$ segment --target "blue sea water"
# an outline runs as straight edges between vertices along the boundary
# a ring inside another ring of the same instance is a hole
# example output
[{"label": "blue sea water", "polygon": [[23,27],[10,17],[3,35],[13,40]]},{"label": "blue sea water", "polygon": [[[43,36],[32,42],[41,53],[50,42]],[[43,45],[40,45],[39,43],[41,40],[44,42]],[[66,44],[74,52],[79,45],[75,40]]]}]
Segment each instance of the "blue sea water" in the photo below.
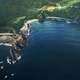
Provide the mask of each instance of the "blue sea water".
[{"label": "blue sea water", "polygon": [[[23,50],[22,60],[19,62],[13,65],[5,65],[9,67],[5,67],[7,68],[3,71],[3,75],[5,73],[9,74],[10,72],[14,72],[16,76],[8,78],[7,80],[79,80],[80,78],[80,29],[79,24],[69,24],[65,22],[53,21],[46,21],[42,23],[36,22],[34,22],[33,21],[31,30],[30,35],[27,42],[26,43],[27,45]],[[1,55],[3,51],[3,53],[7,53],[8,51],[5,52],[3,49],[1,53],[0,51]],[[1,52],[1,48],[0,50]]]}]

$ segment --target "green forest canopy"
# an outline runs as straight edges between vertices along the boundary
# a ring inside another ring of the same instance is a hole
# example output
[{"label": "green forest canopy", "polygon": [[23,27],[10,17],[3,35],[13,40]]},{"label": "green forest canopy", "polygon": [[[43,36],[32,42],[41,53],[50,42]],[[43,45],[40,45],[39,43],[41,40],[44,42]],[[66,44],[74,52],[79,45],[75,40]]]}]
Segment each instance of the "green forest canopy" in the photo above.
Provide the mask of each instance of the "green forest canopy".
[{"label": "green forest canopy", "polygon": [[70,18],[74,20],[78,20],[76,21],[80,22],[80,0],[0,0],[0,31],[11,31],[19,28],[23,24],[23,20],[26,16],[28,18],[26,19],[36,18],[39,13],[40,13],[39,9],[40,9],[44,6],[48,6],[52,5],[50,6],[56,6],[61,8],[57,9],[57,7],[55,10],[51,11],[47,11],[45,10],[49,16],[57,16],[66,18]]}]

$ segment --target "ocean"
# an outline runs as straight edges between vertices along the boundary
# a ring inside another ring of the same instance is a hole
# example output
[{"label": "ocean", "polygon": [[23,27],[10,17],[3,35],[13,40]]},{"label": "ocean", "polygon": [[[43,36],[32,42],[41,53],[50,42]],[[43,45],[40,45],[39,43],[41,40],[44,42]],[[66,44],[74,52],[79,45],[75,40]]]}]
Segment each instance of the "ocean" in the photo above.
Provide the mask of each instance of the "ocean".
[{"label": "ocean", "polygon": [[[30,34],[26,43],[26,47],[23,49],[22,54],[22,58],[18,63],[10,65],[5,63],[2,65],[4,65],[4,69],[2,70],[0,70],[0,75],[1,79],[0,80],[79,80],[80,78],[80,29],[79,24],[71,23],[67,23],[63,21],[46,21],[42,23],[40,23],[37,21],[36,21],[32,23],[32,25],[31,29]],[[5,57],[9,52],[8,48],[2,47],[1,45],[0,49],[1,59],[2,60],[7,57]],[[12,73],[14,73],[14,76],[11,76]],[[5,75],[7,75],[7,78],[5,78]]]}]

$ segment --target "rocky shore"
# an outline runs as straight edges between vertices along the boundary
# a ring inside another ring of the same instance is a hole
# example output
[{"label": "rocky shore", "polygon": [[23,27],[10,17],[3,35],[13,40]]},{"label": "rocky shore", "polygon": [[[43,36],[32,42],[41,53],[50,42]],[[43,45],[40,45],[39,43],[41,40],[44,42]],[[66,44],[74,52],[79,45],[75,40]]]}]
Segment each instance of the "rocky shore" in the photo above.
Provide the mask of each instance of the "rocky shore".
[{"label": "rocky shore", "polygon": [[16,63],[17,61],[21,59],[21,50],[26,46],[24,45],[28,42],[26,42],[30,32],[30,27],[31,27],[30,23],[31,23],[29,20],[27,23],[26,21],[20,29],[20,32],[18,33],[0,33],[0,46],[9,46],[10,48],[10,52],[9,50],[10,54],[9,52],[10,56],[7,56],[7,63],[12,64]]}]

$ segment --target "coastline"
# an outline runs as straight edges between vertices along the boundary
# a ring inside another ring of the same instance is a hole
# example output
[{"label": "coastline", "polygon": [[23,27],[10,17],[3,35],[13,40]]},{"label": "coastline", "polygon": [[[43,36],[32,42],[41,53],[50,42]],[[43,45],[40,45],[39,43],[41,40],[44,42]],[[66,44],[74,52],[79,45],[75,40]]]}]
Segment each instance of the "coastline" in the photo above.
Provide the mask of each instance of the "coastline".
[{"label": "coastline", "polygon": [[[20,55],[21,51],[25,46],[26,42],[30,32],[31,26],[32,23],[34,22],[38,22],[42,23],[38,20],[40,19],[33,19],[26,21],[23,26],[19,29],[20,33],[14,33],[16,34],[12,33],[0,33],[0,46],[6,46],[10,47],[10,52],[9,50],[11,58],[8,57],[7,59],[7,63],[12,64],[10,63],[15,64],[16,62],[17,61],[18,61],[21,56]],[[50,16],[46,17],[43,21],[44,23],[46,20],[50,20],[50,21],[52,20],[55,21],[53,20],[58,21],[63,21],[69,24],[74,22],[70,19],[63,18],[59,17],[48,17]]]},{"label": "coastline", "polygon": [[[44,21],[46,21],[46,20],[57,20],[57,21],[65,21],[66,23],[79,23],[70,19],[62,18],[62,17],[51,17],[49,16],[45,18],[45,20]],[[14,33],[0,33],[0,38],[1,38],[2,36],[7,36],[10,37],[11,40],[12,38],[14,39],[14,41],[12,41],[12,43],[15,42],[16,39],[13,38],[14,35]],[[25,24],[32,24],[33,22],[37,22],[37,21],[39,22],[39,19],[31,19],[25,22]],[[12,45],[11,42],[10,43],[9,42],[8,43],[6,43],[6,38],[4,42],[2,42],[0,41],[0,47],[1,45],[8,46],[10,45],[11,46]],[[22,36],[19,33],[15,33],[15,35],[18,35],[17,37]],[[28,27],[26,31],[28,31]],[[22,28],[23,26],[21,27]],[[31,27],[31,25],[30,26]],[[16,36],[15,36],[16,37]],[[1,39],[0,39],[1,40]]]}]

